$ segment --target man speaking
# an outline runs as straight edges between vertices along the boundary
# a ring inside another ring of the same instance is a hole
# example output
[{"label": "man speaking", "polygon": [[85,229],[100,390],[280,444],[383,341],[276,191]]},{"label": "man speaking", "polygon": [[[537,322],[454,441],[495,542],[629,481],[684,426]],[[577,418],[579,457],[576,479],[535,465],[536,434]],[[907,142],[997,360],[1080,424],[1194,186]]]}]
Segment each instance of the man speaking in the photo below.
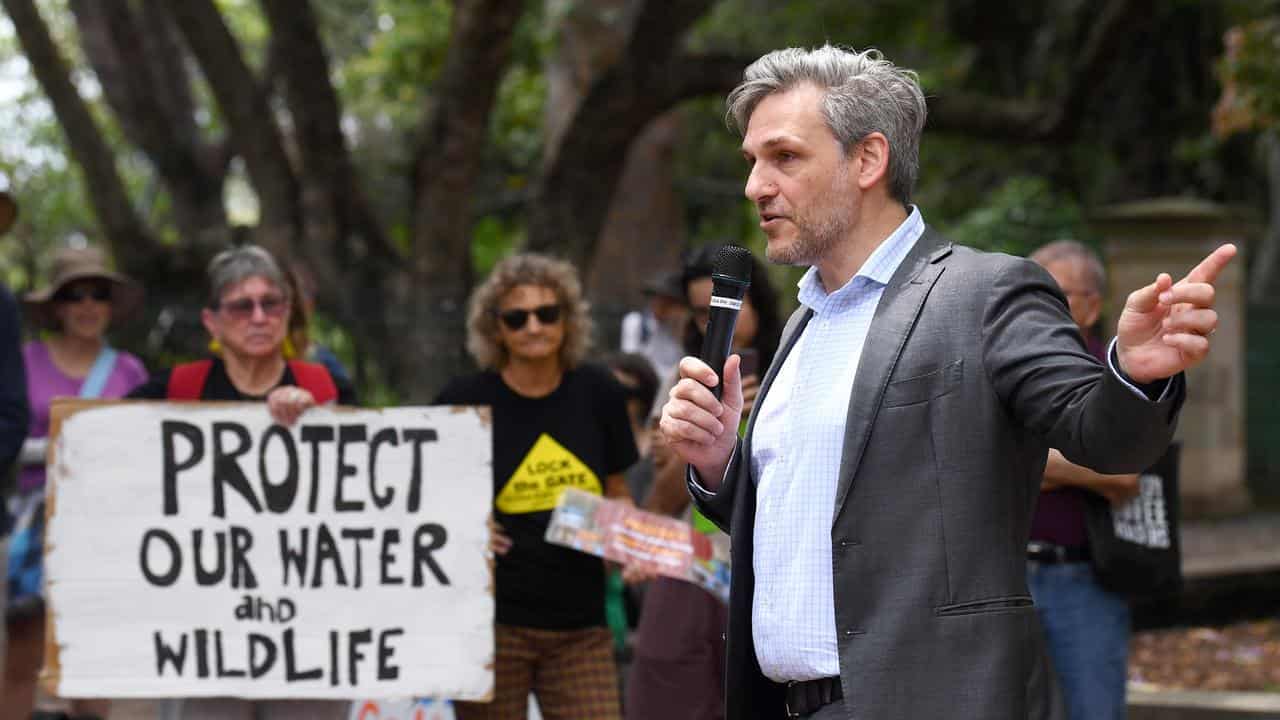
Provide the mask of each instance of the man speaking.
[{"label": "man speaking", "polygon": [[[943,718],[1024,719],[1043,699],[1032,672],[1044,652],[1025,571],[1029,522],[1050,446],[1074,462],[1105,473],[1137,472],[1160,456],[1170,439],[1185,392],[1182,371],[1204,359],[1216,322],[1213,281],[1236,251],[1223,245],[1176,284],[1164,273],[1129,296],[1105,364],[1087,354],[1060,290],[1046,272],[1030,261],[954,246],[926,224],[911,202],[926,107],[916,76],[878,55],[828,47],[774,51],[753,63],[727,101],[750,171],[745,191],[758,210],[771,262],[812,266],[799,284],[800,308],[789,321],[741,443],[736,436],[742,405],[737,356],[716,369],[686,357],[660,424],[669,443],[691,467],[690,490],[701,511],[731,534],[734,563],[728,640],[727,717],[883,720]],[[723,403],[706,389],[724,376]]]}]

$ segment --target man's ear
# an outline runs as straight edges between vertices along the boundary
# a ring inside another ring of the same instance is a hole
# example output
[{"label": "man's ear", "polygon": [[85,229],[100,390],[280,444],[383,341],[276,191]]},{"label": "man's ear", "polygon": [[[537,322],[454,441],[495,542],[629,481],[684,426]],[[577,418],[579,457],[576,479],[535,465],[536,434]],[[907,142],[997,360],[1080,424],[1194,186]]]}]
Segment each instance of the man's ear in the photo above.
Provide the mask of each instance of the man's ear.
[{"label": "man's ear", "polygon": [[861,190],[866,191],[887,177],[890,154],[890,148],[886,137],[881,132],[871,132],[857,143],[852,152],[851,160],[855,161],[856,173],[856,182]]}]

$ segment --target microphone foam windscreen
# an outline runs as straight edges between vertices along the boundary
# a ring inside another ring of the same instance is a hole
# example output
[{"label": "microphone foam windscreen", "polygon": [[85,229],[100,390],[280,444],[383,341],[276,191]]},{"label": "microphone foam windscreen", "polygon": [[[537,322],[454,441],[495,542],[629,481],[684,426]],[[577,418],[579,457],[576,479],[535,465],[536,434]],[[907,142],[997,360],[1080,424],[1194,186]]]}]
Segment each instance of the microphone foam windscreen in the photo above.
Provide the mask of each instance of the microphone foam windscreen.
[{"label": "microphone foam windscreen", "polygon": [[734,245],[723,245],[717,253],[713,262],[713,273],[746,283],[750,282],[753,264],[751,252],[745,248]]}]

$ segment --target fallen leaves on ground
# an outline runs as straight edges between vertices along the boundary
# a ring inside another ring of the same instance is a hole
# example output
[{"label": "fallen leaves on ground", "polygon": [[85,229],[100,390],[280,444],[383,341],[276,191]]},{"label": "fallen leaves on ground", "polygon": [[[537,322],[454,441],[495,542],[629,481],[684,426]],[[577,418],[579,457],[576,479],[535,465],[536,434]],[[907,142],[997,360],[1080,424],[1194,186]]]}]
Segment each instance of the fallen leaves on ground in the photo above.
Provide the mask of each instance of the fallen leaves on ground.
[{"label": "fallen leaves on ground", "polygon": [[1146,631],[1134,635],[1130,648],[1129,679],[1134,682],[1169,689],[1251,691],[1280,691],[1280,620],[1264,620],[1214,628],[1201,627]]}]

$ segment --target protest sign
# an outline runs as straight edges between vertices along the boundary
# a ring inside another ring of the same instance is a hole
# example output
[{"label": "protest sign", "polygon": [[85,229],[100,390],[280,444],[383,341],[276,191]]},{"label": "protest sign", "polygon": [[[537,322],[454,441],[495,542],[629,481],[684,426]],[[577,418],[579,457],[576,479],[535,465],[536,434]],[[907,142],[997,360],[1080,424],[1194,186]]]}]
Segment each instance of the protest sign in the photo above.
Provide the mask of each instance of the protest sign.
[{"label": "protest sign", "polygon": [[487,557],[487,521],[492,503],[491,430],[487,408],[311,409],[293,427],[278,426],[260,404],[89,403],[56,402],[50,464],[46,561],[49,632],[45,679],[49,691],[64,697],[165,697],[326,698],[432,696],[479,700],[492,694],[493,630],[492,570]]},{"label": "protest sign", "polygon": [[633,565],[658,574],[688,581],[701,586],[727,603],[730,571],[728,537],[722,534],[707,536],[681,520],[639,510],[626,503],[610,500],[569,487],[561,495],[545,535],[547,541],[628,565]]}]

